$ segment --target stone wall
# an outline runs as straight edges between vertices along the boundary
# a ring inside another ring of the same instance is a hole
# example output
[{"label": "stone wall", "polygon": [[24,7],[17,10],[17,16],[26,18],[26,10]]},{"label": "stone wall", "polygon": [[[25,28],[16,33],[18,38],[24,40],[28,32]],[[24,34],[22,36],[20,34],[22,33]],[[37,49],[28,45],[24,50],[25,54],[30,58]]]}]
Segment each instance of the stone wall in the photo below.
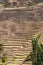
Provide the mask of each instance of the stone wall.
[{"label": "stone wall", "polygon": [[[2,53],[6,53],[8,58],[7,65],[8,63],[17,64],[21,64],[24,60],[29,52],[31,51],[31,40],[34,35],[39,33],[43,33],[43,6],[33,6],[31,7],[26,8],[22,9],[24,8],[18,9],[5,9],[1,12],[0,13],[0,42],[3,43],[4,47],[4,52]],[[13,61],[11,60],[15,57],[16,57],[15,61]],[[30,61],[29,64],[26,65],[29,65],[32,63]]]}]

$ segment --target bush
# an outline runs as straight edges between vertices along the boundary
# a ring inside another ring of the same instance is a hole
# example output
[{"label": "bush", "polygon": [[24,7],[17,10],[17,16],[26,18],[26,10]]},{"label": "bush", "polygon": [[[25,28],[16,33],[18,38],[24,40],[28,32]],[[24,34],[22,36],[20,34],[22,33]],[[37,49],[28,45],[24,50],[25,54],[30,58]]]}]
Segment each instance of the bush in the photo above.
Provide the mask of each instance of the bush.
[{"label": "bush", "polygon": [[33,0],[33,4],[34,2],[35,4],[43,2],[43,0]]},{"label": "bush", "polygon": [[0,51],[4,50],[3,49],[3,44],[0,44]]},{"label": "bush", "polygon": [[32,50],[30,54],[31,55],[28,55],[24,62],[31,61],[32,61],[32,65],[43,65],[43,44],[38,44],[38,41],[40,37],[40,36],[39,34],[36,38],[32,39]]},{"label": "bush", "polygon": [[4,53],[1,60],[2,60],[2,63],[5,63],[7,59],[6,55]]}]

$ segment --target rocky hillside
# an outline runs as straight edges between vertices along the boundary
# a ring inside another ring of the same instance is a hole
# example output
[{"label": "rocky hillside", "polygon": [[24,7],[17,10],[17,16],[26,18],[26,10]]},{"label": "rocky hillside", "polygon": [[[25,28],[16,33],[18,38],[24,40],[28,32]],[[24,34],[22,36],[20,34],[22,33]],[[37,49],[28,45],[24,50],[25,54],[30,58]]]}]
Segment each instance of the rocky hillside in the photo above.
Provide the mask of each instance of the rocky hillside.
[{"label": "rocky hillside", "polygon": [[[6,8],[1,11],[0,14],[0,42],[2,42],[4,46],[4,52],[2,53],[6,53],[8,58],[7,64],[10,63],[15,64],[19,64],[23,63],[23,62],[26,57],[28,53],[30,53],[32,47],[31,46],[31,40],[34,35],[40,33],[42,34],[43,32],[43,4],[38,5],[40,4],[33,6],[24,8],[20,8],[16,9],[13,8],[9,9],[11,8],[7,9],[9,8],[6,9]],[[15,57],[16,57],[15,61],[13,61],[11,60]],[[29,64],[26,65],[31,65],[31,63],[30,61]],[[43,41],[43,39],[40,40]],[[25,65],[24,63],[23,65]]]},{"label": "rocky hillside", "polygon": [[0,0],[0,4],[2,4],[4,8],[5,6],[6,8],[9,7],[14,7],[12,8],[17,7],[24,7],[29,6],[27,7],[34,5],[36,5],[38,3],[43,2],[43,0]]}]

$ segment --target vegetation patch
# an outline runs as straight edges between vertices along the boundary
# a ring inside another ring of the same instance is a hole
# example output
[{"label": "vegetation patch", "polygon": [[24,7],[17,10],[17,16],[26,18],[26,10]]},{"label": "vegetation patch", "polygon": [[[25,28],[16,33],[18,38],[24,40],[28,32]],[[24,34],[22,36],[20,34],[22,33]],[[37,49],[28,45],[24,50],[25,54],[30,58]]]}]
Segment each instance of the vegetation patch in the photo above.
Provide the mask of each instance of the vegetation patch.
[{"label": "vegetation patch", "polygon": [[38,37],[32,39],[32,51],[31,52],[27,57],[24,62],[26,63],[27,62],[32,61],[32,65],[43,65],[43,44],[38,43],[38,41],[40,37],[40,35],[36,36]]}]

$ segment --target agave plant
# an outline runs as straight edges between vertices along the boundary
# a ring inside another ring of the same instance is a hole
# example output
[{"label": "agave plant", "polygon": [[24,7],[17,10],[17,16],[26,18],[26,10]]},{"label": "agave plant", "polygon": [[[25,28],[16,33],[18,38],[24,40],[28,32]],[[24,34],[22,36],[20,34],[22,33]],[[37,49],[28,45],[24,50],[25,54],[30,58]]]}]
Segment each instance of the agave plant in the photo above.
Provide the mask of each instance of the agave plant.
[{"label": "agave plant", "polygon": [[32,50],[25,60],[25,61],[23,62],[32,61],[32,65],[43,65],[43,44],[38,44],[38,41],[40,37],[40,35],[36,36],[38,37],[32,39]]}]

